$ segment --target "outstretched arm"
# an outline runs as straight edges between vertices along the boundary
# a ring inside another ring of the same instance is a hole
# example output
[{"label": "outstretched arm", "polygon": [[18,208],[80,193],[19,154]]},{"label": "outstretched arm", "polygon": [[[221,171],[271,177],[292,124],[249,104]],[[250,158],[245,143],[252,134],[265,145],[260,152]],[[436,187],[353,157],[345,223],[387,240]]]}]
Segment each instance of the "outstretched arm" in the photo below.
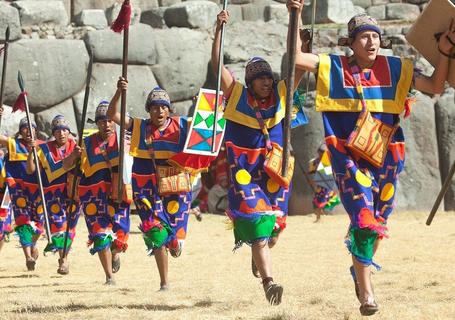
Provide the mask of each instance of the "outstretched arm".
[{"label": "outstretched arm", "polygon": [[[119,79],[117,83],[117,89],[109,104],[107,115],[109,118],[117,124],[120,125],[121,120],[121,116],[119,108],[119,102],[121,95],[122,90],[127,90],[128,86],[128,82],[123,77],[119,77]],[[130,129],[132,125],[133,121],[131,118],[127,117],[125,119],[125,129]]]},{"label": "outstretched arm", "polygon": [[423,92],[433,94],[438,94],[442,93],[444,89],[444,85],[447,78],[449,67],[449,55],[455,55],[455,24],[452,18],[451,24],[448,29],[442,34],[438,43],[438,49],[440,52],[438,63],[436,65],[433,73],[430,77],[419,74],[415,76],[414,87],[416,89]]},{"label": "outstretched arm", "polygon": [[[220,49],[220,45],[221,31],[223,24],[227,24],[229,17],[229,12],[223,9],[217,16],[217,20],[214,38],[212,46],[211,61],[212,68],[215,74],[218,72],[219,57]],[[225,95],[228,94],[230,89],[234,82],[233,78],[229,71],[222,64],[221,71],[221,88]]]}]

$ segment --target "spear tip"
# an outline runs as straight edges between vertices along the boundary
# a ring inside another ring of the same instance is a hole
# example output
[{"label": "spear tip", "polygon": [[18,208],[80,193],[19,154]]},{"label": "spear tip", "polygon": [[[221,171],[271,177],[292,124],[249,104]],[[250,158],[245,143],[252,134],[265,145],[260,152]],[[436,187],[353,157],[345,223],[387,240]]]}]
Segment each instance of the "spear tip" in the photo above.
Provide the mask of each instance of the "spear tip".
[{"label": "spear tip", "polygon": [[8,42],[10,37],[10,29],[9,25],[8,25],[5,32],[5,42]]},{"label": "spear tip", "polygon": [[23,78],[21,73],[19,69],[18,72],[18,78],[17,76],[18,81],[21,91],[21,92],[25,91],[25,87]]}]

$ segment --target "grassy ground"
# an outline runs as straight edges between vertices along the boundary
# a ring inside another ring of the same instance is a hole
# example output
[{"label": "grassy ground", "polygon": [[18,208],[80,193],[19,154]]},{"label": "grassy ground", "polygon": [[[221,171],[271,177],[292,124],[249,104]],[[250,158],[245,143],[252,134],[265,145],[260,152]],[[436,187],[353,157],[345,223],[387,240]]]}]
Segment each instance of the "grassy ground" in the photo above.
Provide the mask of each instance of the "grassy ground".
[{"label": "grassy ground", "polygon": [[[146,256],[144,244],[136,228],[137,217],[133,218],[129,249],[122,257],[122,267],[116,278],[117,287],[103,286],[104,276],[97,257],[90,256],[85,245],[87,233],[82,219],[80,223],[74,249],[70,255],[70,274],[63,277],[57,274],[57,256],[39,257],[36,272],[27,272],[21,250],[17,248],[17,238],[5,245],[0,255],[0,319],[164,319],[309,319],[359,319],[358,305],[349,273],[350,258],[342,242],[349,221],[345,215],[323,216],[321,223],[313,224],[314,216],[289,217],[288,227],[273,252],[274,279],[285,287],[283,303],[275,308],[267,305],[259,281],[250,274],[250,251],[246,246],[232,254],[233,236],[227,229],[222,216],[205,215],[201,224],[191,217],[188,237],[183,255],[177,259],[170,258],[171,291],[158,293],[159,279],[154,259]],[[425,226],[426,213],[396,213],[389,222],[390,239],[383,241],[376,260],[384,269],[374,275],[375,289],[380,311],[373,319],[454,319],[455,305],[452,300],[455,289],[454,279],[455,215],[451,213],[438,213],[431,227]],[[44,248],[46,242],[40,241],[40,249]]]}]

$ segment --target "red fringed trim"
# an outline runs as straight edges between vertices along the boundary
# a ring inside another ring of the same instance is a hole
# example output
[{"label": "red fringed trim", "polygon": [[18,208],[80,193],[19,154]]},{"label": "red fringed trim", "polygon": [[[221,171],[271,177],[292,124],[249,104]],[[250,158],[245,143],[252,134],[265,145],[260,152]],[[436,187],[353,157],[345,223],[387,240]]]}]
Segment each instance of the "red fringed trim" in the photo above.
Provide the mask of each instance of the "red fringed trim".
[{"label": "red fringed trim", "polygon": [[405,104],[404,106],[405,110],[404,114],[404,118],[406,118],[410,116],[412,110],[412,106],[416,100],[415,98],[406,98],[405,100]]},{"label": "red fringed trim", "polygon": [[112,245],[113,248],[118,250],[122,252],[125,252],[127,250],[128,246],[128,244],[121,241],[117,239],[115,239]]},{"label": "red fringed trim", "polygon": [[150,221],[148,220],[141,223],[140,229],[143,233],[147,233],[150,230],[155,227],[159,228],[159,230],[162,230],[163,226],[162,227],[161,223],[154,221]]},{"label": "red fringed trim", "polygon": [[26,103],[25,101],[27,94],[26,90],[25,92],[21,92],[17,98],[13,106],[12,112],[21,111],[25,111],[26,107]]},{"label": "red fringed trim", "polygon": [[169,159],[168,158],[168,163],[184,171],[195,175],[200,172],[207,172],[211,162],[217,158],[215,156],[203,155],[188,154],[183,152],[179,152],[181,153],[176,154]]},{"label": "red fringed trim", "polygon": [[125,28],[129,28],[131,17],[131,11],[132,13],[130,2],[129,0],[125,0],[122,5],[121,9],[116,20],[112,23],[111,29],[115,32],[119,33],[125,29]]},{"label": "red fringed trim", "polygon": [[276,220],[276,224],[278,225],[279,229],[279,231],[283,231],[286,227],[286,216],[282,216],[284,217],[277,217]]},{"label": "red fringed trim", "polygon": [[30,223],[30,220],[28,216],[24,215],[19,215],[15,220],[15,225],[17,226],[26,225]]}]

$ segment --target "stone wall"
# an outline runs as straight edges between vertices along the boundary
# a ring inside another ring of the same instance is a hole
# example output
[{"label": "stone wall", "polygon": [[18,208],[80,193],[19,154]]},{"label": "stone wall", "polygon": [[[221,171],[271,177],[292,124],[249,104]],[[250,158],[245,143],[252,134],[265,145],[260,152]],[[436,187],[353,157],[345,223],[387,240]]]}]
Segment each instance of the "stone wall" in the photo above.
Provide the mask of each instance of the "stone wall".
[{"label": "stone wall", "polygon": [[[39,127],[49,135],[50,121],[55,114],[65,114],[74,128],[80,119],[84,93],[86,69],[88,64],[88,47],[95,53],[88,116],[92,118],[96,105],[103,99],[110,99],[114,93],[117,79],[121,72],[122,36],[111,31],[108,26],[118,14],[122,0],[32,0],[10,1],[0,0],[0,42],[4,40],[4,30],[8,24],[11,29],[11,39],[4,104],[11,105],[20,91],[16,79],[18,69],[23,74],[29,96],[30,106]],[[149,91],[158,84],[169,91],[172,101],[180,114],[188,113],[192,98],[202,86],[214,88],[214,75],[209,65],[214,22],[221,6],[219,0],[132,0],[133,13],[130,31],[127,108],[132,116],[145,116],[144,101]],[[412,117],[402,123],[407,139],[407,166],[398,187],[399,209],[428,209],[454,159],[453,151],[455,108],[453,89],[448,88],[441,97],[420,96]],[[231,0],[228,7],[232,21],[227,28],[225,47],[225,62],[237,78],[243,80],[245,63],[251,56],[262,56],[270,62],[278,78],[281,73],[285,49],[288,16],[284,0]],[[419,67],[431,75],[432,67],[403,39],[410,25],[428,1],[420,0],[318,0],[317,21],[324,24],[316,24],[315,51],[344,53],[346,49],[336,47],[338,37],[346,34],[346,23],[353,14],[366,11],[381,21],[385,34],[394,44],[394,48],[383,53],[406,56],[414,59]],[[292,140],[298,160],[304,167],[322,141],[323,135],[321,117],[309,108],[310,124],[294,130]],[[311,212],[311,192],[300,169],[296,168],[293,194],[290,207],[290,214],[301,214]],[[0,131],[13,135],[21,115],[13,114],[8,106]],[[455,209],[455,185],[451,187],[445,202],[446,209]],[[310,77],[309,107],[314,93],[315,79]],[[306,7],[301,20],[309,24],[310,7]]]}]

